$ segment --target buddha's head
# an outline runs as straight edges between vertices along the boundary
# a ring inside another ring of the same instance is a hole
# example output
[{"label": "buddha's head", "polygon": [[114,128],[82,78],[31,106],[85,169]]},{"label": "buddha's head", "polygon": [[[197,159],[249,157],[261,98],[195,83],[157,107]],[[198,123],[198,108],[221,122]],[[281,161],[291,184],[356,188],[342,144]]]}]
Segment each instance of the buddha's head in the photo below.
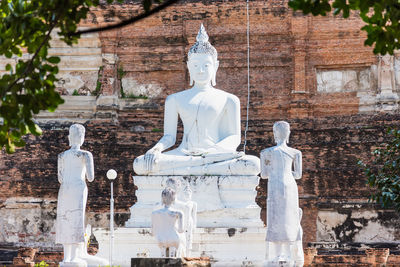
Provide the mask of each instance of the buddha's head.
[{"label": "buddha's head", "polygon": [[172,188],[175,192],[180,192],[181,187],[182,185],[180,180],[178,179],[171,178],[167,179],[166,183],[166,187],[168,188]]},{"label": "buddha's head", "polygon": [[69,141],[69,145],[72,146],[80,146],[83,144],[85,135],[85,127],[80,124],[74,124],[70,126],[69,131],[69,137],[68,135]]},{"label": "buddha's head", "polygon": [[176,194],[174,190],[172,188],[166,187],[162,192],[161,196],[163,205],[167,206],[167,207],[171,206],[174,202],[176,198]]},{"label": "buddha's head", "polygon": [[216,73],[219,65],[219,61],[217,59],[217,53],[216,49],[212,46],[208,40],[209,38],[202,23],[201,23],[200,29],[196,38],[196,43],[189,49],[188,56],[188,60],[187,64],[190,76],[190,85],[193,85],[193,83],[205,84],[215,86],[216,82]]},{"label": "buddha's head", "polygon": [[279,121],[274,123],[273,128],[274,138],[276,143],[279,144],[284,142],[287,143],[289,142],[290,128],[290,124],[285,121]]}]

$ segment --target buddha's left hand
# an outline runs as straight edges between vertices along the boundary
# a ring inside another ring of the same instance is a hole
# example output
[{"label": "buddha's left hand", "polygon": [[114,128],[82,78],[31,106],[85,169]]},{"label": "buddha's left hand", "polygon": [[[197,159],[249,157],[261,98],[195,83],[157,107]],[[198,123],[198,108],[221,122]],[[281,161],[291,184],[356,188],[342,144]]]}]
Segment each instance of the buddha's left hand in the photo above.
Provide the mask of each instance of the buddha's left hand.
[{"label": "buddha's left hand", "polygon": [[153,168],[153,167],[157,162],[158,157],[161,155],[161,150],[158,148],[153,148],[151,149],[145,153],[144,157],[146,165],[147,171],[151,172]]}]

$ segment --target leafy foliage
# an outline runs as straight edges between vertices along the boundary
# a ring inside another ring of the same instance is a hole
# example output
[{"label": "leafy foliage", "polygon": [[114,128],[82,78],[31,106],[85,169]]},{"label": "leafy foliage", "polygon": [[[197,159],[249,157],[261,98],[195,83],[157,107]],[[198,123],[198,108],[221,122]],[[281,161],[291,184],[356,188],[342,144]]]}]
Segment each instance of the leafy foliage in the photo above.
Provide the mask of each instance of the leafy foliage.
[{"label": "leafy foliage", "polygon": [[370,166],[367,165],[361,161],[359,161],[359,165],[363,168],[368,179],[368,185],[376,189],[371,198],[381,204],[385,207],[393,207],[398,211],[400,211],[400,130],[396,129],[388,129],[388,133],[390,137],[389,142],[382,144],[381,148],[376,149],[373,153],[374,159]]},{"label": "leafy foliage", "polygon": [[[76,34],[78,25],[81,20],[86,18],[90,7],[99,5],[99,0],[49,0],[45,1],[17,0],[0,0],[0,56],[15,59],[15,65],[7,64],[5,68],[7,73],[3,74],[0,79],[0,148],[5,147],[8,153],[13,153],[16,146],[21,147],[26,144],[22,137],[29,133],[39,136],[42,132],[39,126],[33,121],[33,114],[37,114],[42,110],[54,111],[58,105],[65,102],[55,90],[56,75],[58,71],[57,65],[60,61],[59,57],[49,56],[48,51],[50,47],[51,33],[56,31],[61,38],[66,44],[71,45],[77,42],[80,36]],[[153,3],[161,3],[163,0],[143,0],[142,4],[147,13],[150,9]],[[113,0],[107,0],[109,4]],[[29,57],[23,57],[24,53]]]},{"label": "leafy foliage", "polygon": [[388,53],[392,55],[394,50],[400,48],[400,27],[399,23],[400,19],[400,2],[395,0],[336,0],[332,1],[328,0],[289,0],[289,6],[295,10],[301,10],[305,15],[310,13],[315,16],[320,15],[325,16],[333,10],[333,14],[336,15],[342,14],[343,18],[348,18],[351,10],[359,12],[360,18],[367,24],[361,28],[368,34],[364,44],[370,46],[374,45],[374,53],[383,55]]},{"label": "leafy foliage", "polygon": [[[57,28],[63,41],[70,45],[77,42],[79,36],[69,36],[68,33],[77,30],[77,24],[84,18],[95,1],[61,0],[38,1],[6,0],[0,3],[0,54],[10,58],[16,55],[16,63],[14,67],[7,63],[6,69],[9,73],[2,75],[0,82],[0,115],[3,120],[0,130],[0,145],[6,147],[6,151],[10,153],[15,152],[15,146],[24,146],[25,142],[21,137],[28,133],[40,135],[42,130],[34,122],[32,116],[42,110],[54,111],[63,100],[55,90],[56,75],[58,71],[57,63],[61,62],[60,58],[47,55],[50,47],[51,33]],[[29,54],[28,60],[21,58],[24,51]]]},{"label": "leafy foliage", "polygon": [[37,263],[33,266],[38,267],[45,267],[50,266],[44,261],[39,262],[41,263]]}]

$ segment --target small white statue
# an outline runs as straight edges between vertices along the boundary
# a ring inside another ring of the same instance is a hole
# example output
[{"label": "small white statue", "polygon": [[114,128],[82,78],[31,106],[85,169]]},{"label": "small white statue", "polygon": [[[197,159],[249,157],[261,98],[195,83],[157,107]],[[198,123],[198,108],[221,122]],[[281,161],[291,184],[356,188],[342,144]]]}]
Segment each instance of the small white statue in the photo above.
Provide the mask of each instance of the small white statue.
[{"label": "small white statue", "polygon": [[276,146],[262,150],[261,153],[261,178],[268,179],[267,212],[267,231],[266,240],[267,244],[266,261],[267,266],[275,266],[275,264],[279,264],[287,266],[302,266],[304,262],[304,258],[302,246],[302,228],[300,223],[302,214],[302,210],[299,208],[298,191],[297,185],[295,179],[300,179],[302,174],[302,155],[300,151],[286,146],[289,140],[290,130],[290,124],[284,121],[279,121],[274,124],[273,129]]},{"label": "small white statue", "polygon": [[395,84],[394,63],[394,56],[387,54],[379,57],[378,74],[378,84],[379,90],[381,95],[390,95],[392,94],[394,89],[395,89]]},{"label": "small white statue", "polygon": [[105,266],[109,265],[109,264],[108,260],[96,256],[90,255],[88,253],[88,246],[90,238],[92,231],[91,225],[87,225],[86,227],[85,234],[85,240],[84,244],[81,244],[79,258],[84,260],[87,262],[87,266],[90,267],[94,267]]},{"label": "small white statue", "polygon": [[183,257],[185,250],[185,238],[184,231],[183,212],[176,210],[171,207],[174,203],[176,199],[176,194],[173,189],[168,187],[163,190],[161,195],[164,208],[157,210],[152,212],[152,233],[155,237],[161,250],[161,257]]},{"label": "small white statue", "polygon": [[197,226],[197,203],[191,200],[192,196],[192,191],[189,185],[186,185],[184,189],[183,190],[183,201],[189,208],[188,214],[188,218],[185,226],[186,244],[186,257],[190,257],[191,255],[190,250],[191,252],[193,239],[193,234]]},{"label": "small white statue", "polygon": [[87,266],[86,261],[80,258],[80,251],[84,245],[85,239],[85,226],[84,222],[85,218],[85,213],[88,191],[85,181],[85,176],[90,182],[94,180],[94,170],[93,157],[91,153],[80,149],[84,141],[85,129],[81,124],[73,124],[69,130],[69,139],[70,149],[58,155],[58,179],[61,185],[59,190],[57,206],[56,235],[56,243],[62,244],[64,248],[64,259],[60,266]]},{"label": "small white statue", "polygon": [[[213,87],[216,83],[216,73],[219,65],[216,49],[209,43],[207,34],[202,24],[194,45],[189,49],[187,66],[189,71],[192,88],[168,96],[165,103],[164,126],[164,135],[155,146],[134,161],[134,171],[140,175],[257,175],[260,170],[258,157],[247,155],[236,150],[241,141],[240,102],[236,96]],[[178,118],[182,120],[184,131],[182,141],[178,148],[164,152],[176,143]]]}]

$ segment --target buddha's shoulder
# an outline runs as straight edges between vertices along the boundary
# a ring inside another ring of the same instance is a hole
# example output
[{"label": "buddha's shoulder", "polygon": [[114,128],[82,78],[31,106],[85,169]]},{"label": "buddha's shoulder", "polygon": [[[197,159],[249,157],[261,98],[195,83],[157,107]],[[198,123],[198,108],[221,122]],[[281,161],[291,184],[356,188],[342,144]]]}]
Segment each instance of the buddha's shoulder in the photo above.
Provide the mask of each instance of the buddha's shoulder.
[{"label": "buddha's shoulder", "polygon": [[181,98],[189,95],[190,93],[190,89],[186,89],[186,90],[181,91],[168,95],[166,99],[167,100],[171,101],[172,100]]},{"label": "buddha's shoulder", "polygon": [[220,95],[225,97],[229,100],[234,101],[232,102],[238,103],[240,102],[238,97],[235,95],[227,92],[220,89],[215,89],[215,92]]},{"label": "buddha's shoulder", "polygon": [[59,158],[63,158],[69,155],[80,157],[93,157],[91,152],[84,150],[73,150],[69,149],[59,154],[58,155]]},{"label": "buddha's shoulder", "polygon": [[273,152],[277,150],[277,146],[272,146],[274,147],[269,147],[262,150],[261,150],[260,154],[268,154]]},{"label": "buddha's shoulder", "polygon": [[[196,95],[195,91],[194,91],[190,89],[187,89],[176,93],[174,93],[168,96],[166,100],[169,101],[174,101],[175,99],[178,100],[184,98],[188,98],[192,97]],[[228,100],[230,100],[235,103],[240,103],[239,98],[236,96],[232,94],[227,92],[220,89],[215,89],[211,91],[210,90],[209,94],[218,97],[223,97],[227,99]]]}]

